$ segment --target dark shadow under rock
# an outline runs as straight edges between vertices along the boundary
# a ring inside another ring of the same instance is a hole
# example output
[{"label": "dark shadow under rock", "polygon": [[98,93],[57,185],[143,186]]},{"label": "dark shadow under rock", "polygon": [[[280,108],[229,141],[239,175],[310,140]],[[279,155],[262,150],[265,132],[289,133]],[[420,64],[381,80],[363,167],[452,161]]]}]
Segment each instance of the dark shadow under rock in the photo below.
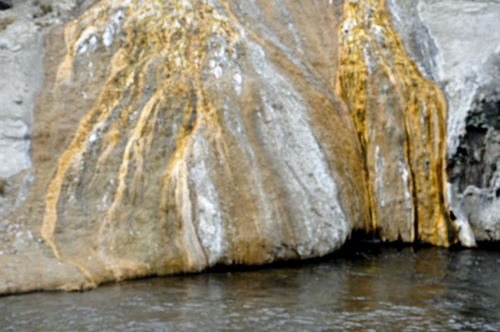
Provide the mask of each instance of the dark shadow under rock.
[{"label": "dark shadow under rock", "polygon": [[3,10],[8,9],[12,7],[12,0],[0,0],[0,10]]},{"label": "dark shadow under rock", "polygon": [[470,185],[474,185],[478,188],[484,188],[489,187],[492,178],[497,169],[497,158],[491,150],[491,146],[495,144],[495,138],[500,128],[500,102],[496,100],[490,101],[482,100],[476,109],[469,114],[466,120],[466,133],[460,140],[460,144],[454,157],[448,161],[449,178],[452,183],[458,184],[461,193]]}]

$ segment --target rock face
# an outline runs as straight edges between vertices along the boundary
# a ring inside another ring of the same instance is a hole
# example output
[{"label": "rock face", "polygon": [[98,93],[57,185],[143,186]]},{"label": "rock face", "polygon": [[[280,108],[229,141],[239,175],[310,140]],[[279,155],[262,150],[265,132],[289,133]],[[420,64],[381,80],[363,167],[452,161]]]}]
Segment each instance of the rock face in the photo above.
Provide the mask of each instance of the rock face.
[{"label": "rock face", "polygon": [[[25,82],[27,93],[0,110],[0,175],[4,180],[0,184],[0,236],[0,294],[43,289],[86,289],[104,282],[145,276],[198,271],[217,264],[262,264],[283,260],[322,256],[339,248],[354,230],[389,241],[423,241],[446,247],[458,241],[471,246],[485,228],[470,219],[467,198],[472,184],[488,187],[497,169],[483,173],[475,154],[495,159],[497,127],[493,94],[476,102],[469,115],[460,120],[450,91],[440,51],[432,30],[434,4],[375,0],[324,0],[305,4],[299,1],[105,0],[75,3],[64,1],[56,8],[40,2],[36,8],[21,2],[0,37],[4,36],[8,64],[14,60],[15,21],[29,11],[34,18],[18,22],[19,27],[39,26],[23,34],[34,42],[20,42],[23,56],[33,56],[28,62],[39,72],[37,80],[28,80],[15,69],[6,74],[15,82]],[[18,90],[2,79],[1,100],[15,99]],[[465,121],[468,135],[456,137],[456,121]],[[450,176],[452,195],[447,195],[447,157]],[[43,34],[45,55],[40,52]],[[454,210],[450,218],[448,199]]]},{"label": "rock face", "polygon": [[499,140],[498,122],[500,118],[500,21],[500,1],[438,1],[424,0],[407,2],[396,0],[389,0],[387,4],[395,29],[401,36],[406,48],[412,58],[426,76],[438,83],[447,96],[448,104],[447,135],[447,156],[449,180],[449,197],[451,210],[460,224],[471,224],[464,227],[473,229],[472,237],[482,241],[500,241],[500,216],[498,212],[500,205],[497,201],[500,195]]}]

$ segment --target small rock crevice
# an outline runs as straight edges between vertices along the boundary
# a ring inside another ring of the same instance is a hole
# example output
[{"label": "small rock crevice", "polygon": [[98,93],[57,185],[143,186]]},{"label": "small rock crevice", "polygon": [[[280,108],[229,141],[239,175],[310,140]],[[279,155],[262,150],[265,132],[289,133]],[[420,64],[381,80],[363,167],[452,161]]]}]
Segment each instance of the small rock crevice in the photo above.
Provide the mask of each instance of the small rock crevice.
[{"label": "small rock crevice", "polygon": [[[450,182],[458,186],[459,192],[464,192],[467,187],[471,185],[481,189],[494,186],[493,180],[497,171],[500,171],[500,95],[496,95],[497,98],[484,99],[477,103],[466,119],[466,132],[460,139],[460,144],[455,155],[448,162],[448,171]],[[497,191],[500,196],[500,190]]]},{"label": "small rock crevice", "polygon": [[12,7],[12,0],[0,0],[0,10],[4,10],[9,9]]},{"label": "small rock crevice", "polygon": [[455,154],[448,161],[448,173],[451,186],[451,208],[459,220],[469,223],[478,241],[498,241],[500,237],[500,230],[498,217],[500,210],[498,203],[500,196],[500,93],[498,88],[494,89],[483,87],[477,97],[465,121],[465,132],[460,139],[460,144]]}]

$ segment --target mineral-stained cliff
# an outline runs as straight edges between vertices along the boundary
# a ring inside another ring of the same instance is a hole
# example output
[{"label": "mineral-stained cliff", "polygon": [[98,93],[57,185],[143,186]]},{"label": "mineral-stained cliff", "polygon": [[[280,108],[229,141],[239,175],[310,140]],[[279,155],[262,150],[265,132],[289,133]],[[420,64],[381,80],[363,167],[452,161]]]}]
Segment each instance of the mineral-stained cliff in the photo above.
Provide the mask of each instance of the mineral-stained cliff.
[{"label": "mineral-stained cliff", "polygon": [[[419,13],[433,3],[404,6],[402,1],[364,0],[276,1],[198,0],[106,0],[74,2],[67,0],[54,7],[48,2],[21,2],[11,10],[1,12],[0,33],[2,68],[11,68],[17,53],[29,58],[20,70],[10,69],[5,73],[19,88],[2,78],[0,121],[0,236],[0,294],[41,289],[86,289],[104,282],[145,276],[199,271],[217,264],[263,264],[278,260],[301,259],[325,255],[339,248],[354,230],[388,241],[422,241],[446,247],[459,241],[472,246],[481,229],[465,215],[467,201],[451,199],[467,185],[494,181],[496,169],[483,174],[473,152],[456,158],[464,143],[471,152],[481,148],[475,131],[453,139],[456,108],[438,69],[434,40]],[[498,128],[496,99],[479,100],[465,121],[468,127],[487,128],[482,140],[494,151]],[[24,27],[25,42],[12,37]],[[447,186],[448,169],[453,186]],[[497,155],[486,151],[481,158]],[[447,117],[447,104],[453,113]],[[450,215],[448,200],[454,208]]]},{"label": "mineral-stained cliff", "polygon": [[481,241],[500,241],[500,201],[500,153],[499,136],[500,102],[500,1],[441,1],[427,0],[411,1],[387,0],[386,6],[395,30],[401,37],[406,49],[421,71],[426,77],[438,83],[446,95],[448,102],[447,133],[447,168],[449,179],[448,200],[458,227],[467,231],[465,242],[474,243],[474,237]]}]

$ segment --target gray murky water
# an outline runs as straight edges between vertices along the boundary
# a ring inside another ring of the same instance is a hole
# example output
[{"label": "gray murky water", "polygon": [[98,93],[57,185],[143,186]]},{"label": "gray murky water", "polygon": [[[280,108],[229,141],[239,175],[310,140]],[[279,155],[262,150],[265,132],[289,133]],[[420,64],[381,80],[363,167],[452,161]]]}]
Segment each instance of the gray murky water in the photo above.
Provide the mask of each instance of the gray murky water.
[{"label": "gray murky water", "polygon": [[500,248],[485,250],[450,250],[435,248],[390,248],[364,244],[355,250],[351,245],[339,253],[324,260],[269,267],[253,270],[227,271],[213,271],[197,275],[187,275],[136,281],[104,286],[93,291],[80,293],[37,293],[18,296],[0,297],[0,331],[245,331],[500,331]]}]

